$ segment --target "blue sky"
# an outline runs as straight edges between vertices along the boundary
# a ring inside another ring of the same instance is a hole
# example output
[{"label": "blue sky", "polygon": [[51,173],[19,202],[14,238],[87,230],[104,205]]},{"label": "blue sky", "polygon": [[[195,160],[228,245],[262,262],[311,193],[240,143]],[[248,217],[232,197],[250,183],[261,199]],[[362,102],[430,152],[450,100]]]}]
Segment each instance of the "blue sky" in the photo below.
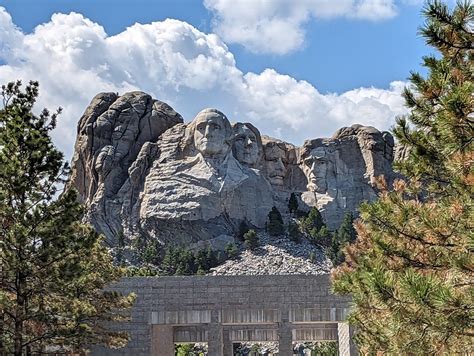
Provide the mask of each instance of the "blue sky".
[{"label": "blue sky", "polygon": [[290,0],[99,0],[68,1],[60,0],[0,0],[0,79],[1,83],[17,78],[39,80],[42,89],[40,104],[51,108],[60,105],[66,109],[55,140],[70,155],[75,133],[75,125],[88,102],[99,91],[115,91],[142,90],[170,104],[188,120],[203,107],[214,106],[222,110],[234,121],[252,121],[262,132],[299,144],[306,138],[331,135],[337,128],[357,122],[388,130],[396,116],[406,112],[399,95],[411,70],[420,70],[421,57],[431,52],[416,32],[423,20],[420,15],[422,2],[414,0],[316,0],[310,1]]}]

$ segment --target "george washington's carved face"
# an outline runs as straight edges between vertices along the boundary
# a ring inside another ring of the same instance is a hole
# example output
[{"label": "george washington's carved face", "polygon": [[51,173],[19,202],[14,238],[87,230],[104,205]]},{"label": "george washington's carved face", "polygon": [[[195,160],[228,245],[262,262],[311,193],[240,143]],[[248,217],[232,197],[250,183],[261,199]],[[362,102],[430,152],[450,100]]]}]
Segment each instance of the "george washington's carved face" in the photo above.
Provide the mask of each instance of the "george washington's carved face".
[{"label": "george washington's carved face", "polygon": [[230,125],[225,116],[217,110],[211,110],[207,109],[200,112],[193,121],[194,121],[194,144],[197,150],[205,157],[211,157],[216,156],[226,151],[228,148],[226,141],[230,132]]},{"label": "george washington's carved face", "polygon": [[259,148],[257,135],[248,127],[245,125],[241,125],[243,126],[238,127],[235,134],[236,135],[234,141],[233,150],[235,158],[241,163],[248,166],[254,166],[258,160],[259,154]]},{"label": "george washington's carved face", "polygon": [[329,168],[329,159],[327,151],[324,147],[318,147],[311,150],[309,155],[303,160],[303,169],[308,179],[308,183],[307,188],[311,191],[322,193],[326,193],[327,189],[327,175]]}]

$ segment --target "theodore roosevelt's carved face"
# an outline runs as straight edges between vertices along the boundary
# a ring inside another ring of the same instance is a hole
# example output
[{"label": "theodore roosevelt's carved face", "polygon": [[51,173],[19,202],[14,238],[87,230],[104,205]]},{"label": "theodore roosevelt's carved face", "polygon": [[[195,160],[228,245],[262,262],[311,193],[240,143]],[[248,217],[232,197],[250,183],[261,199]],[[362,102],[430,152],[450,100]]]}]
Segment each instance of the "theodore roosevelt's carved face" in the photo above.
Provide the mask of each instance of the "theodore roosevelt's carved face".
[{"label": "theodore roosevelt's carved face", "polygon": [[193,121],[194,127],[194,135],[193,133],[194,144],[197,150],[205,157],[211,157],[216,156],[228,150],[228,146],[226,140],[230,133],[230,124],[224,114],[214,109],[205,109],[199,113]]},{"label": "theodore roosevelt's carved face", "polygon": [[233,149],[234,156],[241,164],[253,167],[256,163],[259,157],[260,151],[259,143],[257,135],[251,128],[244,124],[237,124],[234,128],[235,135]]},{"label": "theodore roosevelt's carved face", "polygon": [[311,191],[321,193],[325,193],[327,190],[327,175],[329,168],[329,159],[327,151],[324,147],[318,147],[311,150],[309,155],[303,160],[304,165],[303,167],[308,179],[308,183],[307,188]]},{"label": "theodore roosevelt's carved face", "polygon": [[284,163],[286,159],[286,154],[285,150],[275,143],[269,143],[264,146],[265,165],[265,169],[267,173],[269,180],[272,185],[281,186],[284,184],[284,179],[287,171],[286,167]]}]

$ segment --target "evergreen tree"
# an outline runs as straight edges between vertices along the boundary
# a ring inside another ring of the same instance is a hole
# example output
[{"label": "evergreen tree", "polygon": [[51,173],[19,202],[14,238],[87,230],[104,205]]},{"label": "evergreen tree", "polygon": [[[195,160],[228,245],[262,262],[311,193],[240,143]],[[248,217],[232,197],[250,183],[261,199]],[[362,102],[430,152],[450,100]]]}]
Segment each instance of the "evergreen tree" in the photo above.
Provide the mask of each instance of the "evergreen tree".
[{"label": "evergreen tree", "polygon": [[217,253],[213,250],[211,246],[209,244],[207,251],[207,261],[209,268],[212,268],[218,265]]},{"label": "evergreen tree", "polygon": [[235,243],[230,243],[230,242],[226,245],[225,249],[227,256],[229,259],[233,259],[237,257],[238,253],[238,249]]},{"label": "evergreen tree", "polygon": [[208,261],[207,254],[207,250],[205,249],[199,249],[196,253],[195,259],[195,263],[197,266],[205,271],[209,270],[210,267]]},{"label": "evergreen tree", "polygon": [[270,235],[275,236],[283,235],[284,233],[284,226],[282,217],[278,209],[274,206],[268,215],[268,220],[267,229]]},{"label": "evergreen tree", "polygon": [[312,207],[308,215],[302,219],[302,226],[303,228],[306,232],[311,234],[311,231],[314,230],[313,234],[314,234],[318,233],[321,228],[325,225],[320,212],[319,211],[317,207]]},{"label": "evergreen tree", "polygon": [[313,243],[318,244],[322,246],[327,247],[330,245],[331,240],[331,236],[330,232],[326,226],[327,225],[323,225],[318,232],[315,227],[311,232],[311,236]]},{"label": "evergreen tree", "polygon": [[124,297],[114,292],[102,291],[106,284],[122,277],[124,270],[113,266],[111,257],[102,243],[101,237],[90,227],[81,223],[84,211],[78,202],[76,192],[70,188],[57,197],[59,187],[63,186],[69,173],[68,165],[63,162],[63,155],[54,147],[49,133],[54,129],[58,112],[51,115],[46,109],[37,116],[31,112],[38,95],[38,83],[32,81],[22,92],[20,81],[2,86],[3,108],[0,112],[0,291],[0,314],[1,326],[0,353],[18,355],[42,353],[51,346],[59,353],[80,351],[84,346],[99,343],[115,346],[123,346],[127,339],[126,333],[109,330],[105,327],[104,322],[124,319],[122,309],[130,307],[134,299],[132,295]]},{"label": "evergreen tree", "polygon": [[334,267],[340,264],[344,261],[344,257],[343,248],[349,243],[353,243],[356,239],[357,234],[353,224],[354,217],[351,212],[345,214],[342,222],[338,230],[333,233],[331,241],[330,246],[327,251],[329,257],[333,263]]},{"label": "evergreen tree", "polygon": [[252,250],[256,248],[258,245],[258,238],[255,230],[250,229],[244,236],[245,244],[245,246],[248,248]]},{"label": "evergreen tree", "polygon": [[250,228],[246,220],[242,220],[239,225],[239,229],[237,237],[240,241],[244,241],[244,234],[250,230]]},{"label": "evergreen tree", "polygon": [[287,229],[288,233],[288,235],[291,241],[298,242],[300,241],[300,233],[299,229],[298,224],[293,221],[289,221]]},{"label": "evergreen tree", "polygon": [[428,73],[426,78],[416,73],[411,74],[412,88],[405,89],[404,98],[412,113],[398,120],[394,132],[400,143],[405,146],[405,159],[397,163],[396,167],[406,178],[395,182],[391,191],[380,180],[381,196],[375,203],[362,205],[360,221],[356,225],[358,237],[356,242],[346,248],[346,261],[334,273],[334,288],[337,293],[351,293],[355,307],[349,318],[358,329],[357,339],[363,352],[374,354],[378,352],[388,354],[469,354],[474,352],[474,315],[473,172],[474,105],[473,60],[473,38],[474,4],[470,2],[459,2],[452,11],[439,1],[429,1],[424,10],[426,22],[420,31],[428,43],[439,51],[439,55],[426,57],[423,61]]},{"label": "evergreen tree", "polygon": [[295,214],[298,210],[298,201],[296,197],[295,193],[292,192],[290,196],[289,202],[288,203],[288,207],[290,214]]}]

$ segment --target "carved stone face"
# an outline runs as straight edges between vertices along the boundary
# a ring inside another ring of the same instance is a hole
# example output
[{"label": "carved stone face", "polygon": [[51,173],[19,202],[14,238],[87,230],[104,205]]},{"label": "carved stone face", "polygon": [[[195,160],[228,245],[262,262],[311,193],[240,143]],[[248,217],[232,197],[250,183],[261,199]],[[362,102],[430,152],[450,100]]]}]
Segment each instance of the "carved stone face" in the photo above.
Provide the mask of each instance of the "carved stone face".
[{"label": "carved stone face", "polygon": [[285,150],[280,147],[276,144],[268,144],[264,146],[265,164],[265,169],[267,173],[269,180],[272,185],[281,186],[284,184],[284,180],[287,170],[284,162],[286,159],[286,155]]},{"label": "carved stone face", "polygon": [[259,148],[257,135],[248,127],[246,125],[242,125],[236,128],[236,136],[234,141],[233,152],[236,159],[241,163],[248,166],[254,166],[258,159],[259,155]]},{"label": "carved stone face", "polygon": [[226,151],[228,148],[226,141],[228,133],[227,126],[231,126],[230,125],[224,115],[216,110],[215,111],[209,110],[203,110],[198,114],[194,120],[195,129],[193,137],[194,139],[194,144],[197,150],[205,157],[211,157],[216,156]]},{"label": "carved stone face", "polygon": [[327,175],[329,168],[329,159],[327,151],[324,147],[318,147],[312,150],[311,150],[309,155],[303,160],[304,166],[303,167],[308,179],[308,184],[307,186],[308,190],[320,193],[326,193],[327,189]]}]

